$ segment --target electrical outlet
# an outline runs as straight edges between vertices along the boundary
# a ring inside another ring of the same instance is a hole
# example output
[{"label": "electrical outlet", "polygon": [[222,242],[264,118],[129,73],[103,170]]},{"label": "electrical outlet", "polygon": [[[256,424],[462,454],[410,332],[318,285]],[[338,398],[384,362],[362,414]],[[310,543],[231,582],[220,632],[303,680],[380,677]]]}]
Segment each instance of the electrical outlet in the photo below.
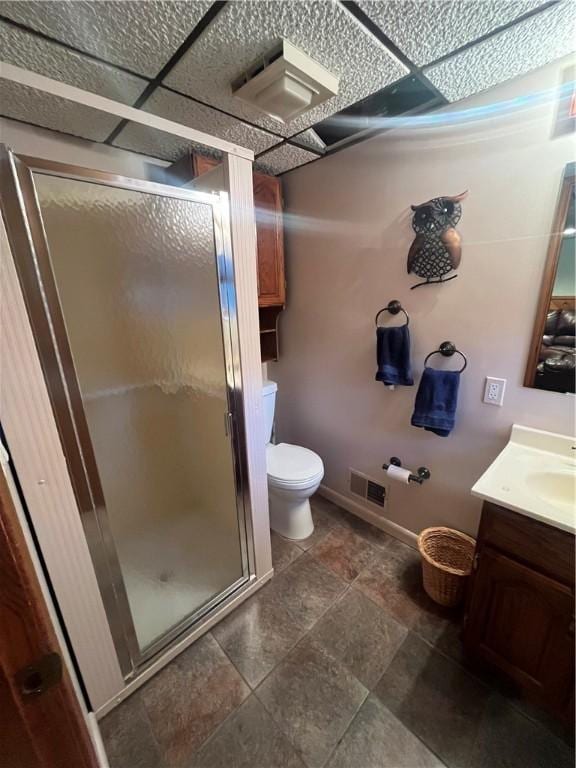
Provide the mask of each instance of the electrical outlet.
[{"label": "electrical outlet", "polygon": [[490,377],[486,377],[486,382],[485,386],[483,402],[491,405],[502,406],[503,402],[506,383],[506,379]]}]

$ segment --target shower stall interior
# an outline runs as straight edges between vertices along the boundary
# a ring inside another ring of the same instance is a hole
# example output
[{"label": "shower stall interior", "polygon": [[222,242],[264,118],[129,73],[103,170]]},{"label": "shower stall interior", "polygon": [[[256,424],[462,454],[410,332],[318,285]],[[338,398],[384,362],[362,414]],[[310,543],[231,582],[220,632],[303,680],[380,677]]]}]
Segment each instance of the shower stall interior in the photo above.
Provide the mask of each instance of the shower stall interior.
[{"label": "shower stall interior", "polygon": [[[16,155],[2,147],[0,201],[11,252],[75,500],[123,683],[129,684],[173,646],[201,626],[219,608],[233,602],[256,578],[248,477],[236,293],[227,194],[187,190]],[[77,552],[61,551],[72,578]],[[34,432],[34,424],[20,425]]]}]

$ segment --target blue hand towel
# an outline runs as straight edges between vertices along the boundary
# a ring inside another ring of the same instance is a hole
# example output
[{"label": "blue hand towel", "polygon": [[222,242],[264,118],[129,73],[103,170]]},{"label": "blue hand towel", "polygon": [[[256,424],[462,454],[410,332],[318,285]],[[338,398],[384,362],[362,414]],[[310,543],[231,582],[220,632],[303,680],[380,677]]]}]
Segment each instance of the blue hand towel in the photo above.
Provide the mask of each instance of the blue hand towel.
[{"label": "blue hand towel", "polygon": [[396,384],[410,386],[414,384],[411,372],[410,357],[410,337],[407,325],[390,327],[377,327],[377,364],[378,368],[375,379],[382,382],[386,385],[392,385]]},{"label": "blue hand towel", "polygon": [[422,375],[415,401],[415,406],[411,421],[412,426],[421,427],[440,436],[448,436],[454,426],[460,377],[461,372],[435,369],[426,367]]}]

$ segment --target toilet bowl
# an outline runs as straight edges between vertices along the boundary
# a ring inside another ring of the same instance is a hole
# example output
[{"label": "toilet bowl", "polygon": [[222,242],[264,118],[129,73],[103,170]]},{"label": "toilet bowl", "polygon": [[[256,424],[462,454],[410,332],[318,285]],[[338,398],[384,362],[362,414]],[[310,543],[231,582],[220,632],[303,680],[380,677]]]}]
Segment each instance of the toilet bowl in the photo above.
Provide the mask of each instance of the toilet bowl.
[{"label": "toilet bowl", "polygon": [[324,474],[324,467],[321,458],[314,452],[303,447],[284,443],[275,445],[270,442],[272,434],[277,387],[275,382],[265,381],[263,385],[263,396],[266,433],[266,453],[270,522],[271,528],[284,537],[297,540],[304,539],[310,536],[314,529],[309,500],[310,496],[318,489]]},{"label": "toilet bowl", "polygon": [[284,537],[297,540],[308,538],[314,529],[309,499],[318,489],[324,474],[323,463],[319,456],[312,451],[302,447],[284,443],[276,445],[269,444],[266,449],[270,519],[271,528]]}]

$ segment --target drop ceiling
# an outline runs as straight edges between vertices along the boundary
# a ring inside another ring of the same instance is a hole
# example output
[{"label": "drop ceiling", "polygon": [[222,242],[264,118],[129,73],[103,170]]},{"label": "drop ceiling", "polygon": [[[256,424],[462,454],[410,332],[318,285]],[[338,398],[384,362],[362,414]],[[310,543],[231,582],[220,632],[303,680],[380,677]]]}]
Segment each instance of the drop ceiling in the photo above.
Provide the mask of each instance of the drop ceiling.
[{"label": "drop ceiling", "polygon": [[[340,113],[353,114],[354,105],[387,103],[378,97],[417,79],[434,95],[427,109],[470,96],[572,52],[576,32],[572,0],[360,0],[356,2],[279,0],[212,2],[208,0],[127,2],[108,1],[39,2],[4,0],[0,3],[0,59],[92,92],[112,98],[253,149],[259,169],[278,175],[334,151],[337,145],[326,147],[314,128]],[[341,79],[338,94],[284,125],[233,96],[231,84],[260,57],[268,52],[284,37]],[[0,79],[0,115],[167,160],[177,160],[189,146],[186,142]]]}]

